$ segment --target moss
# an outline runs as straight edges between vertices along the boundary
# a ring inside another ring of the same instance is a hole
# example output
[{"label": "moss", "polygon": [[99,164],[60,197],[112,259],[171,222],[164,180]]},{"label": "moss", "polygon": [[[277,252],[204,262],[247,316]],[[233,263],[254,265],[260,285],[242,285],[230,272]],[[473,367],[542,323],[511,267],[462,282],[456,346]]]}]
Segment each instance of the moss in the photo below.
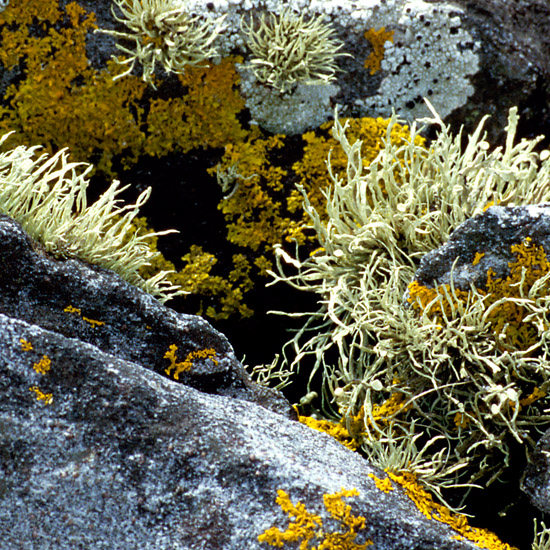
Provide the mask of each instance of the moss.
[{"label": "moss", "polygon": [[[352,508],[341,499],[360,495],[356,489],[347,490],[343,489],[336,493],[323,495],[323,501],[326,510],[339,527],[339,531],[328,531],[321,516],[310,512],[306,508],[300,501],[293,505],[286,491],[278,490],[276,502],[289,519],[289,524],[284,532],[275,526],[268,529],[258,537],[259,542],[278,547],[294,543],[302,550],[310,548],[320,550],[363,550],[374,543],[369,540],[363,543],[355,542],[359,532],[367,527],[365,517],[352,515]],[[313,546],[316,541],[318,545]]]},{"label": "moss", "polygon": [[364,66],[365,68],[370,70],[370,74],[373,75],[381,69],[381,63],[383,59],[385,50],[385,43],[389,41],[393,42],[394,31],[386,31],[384,26],[377,31],[373,28],[369,29],[364,33],[364,37],[370,42],[373,50],[365,61]]}]

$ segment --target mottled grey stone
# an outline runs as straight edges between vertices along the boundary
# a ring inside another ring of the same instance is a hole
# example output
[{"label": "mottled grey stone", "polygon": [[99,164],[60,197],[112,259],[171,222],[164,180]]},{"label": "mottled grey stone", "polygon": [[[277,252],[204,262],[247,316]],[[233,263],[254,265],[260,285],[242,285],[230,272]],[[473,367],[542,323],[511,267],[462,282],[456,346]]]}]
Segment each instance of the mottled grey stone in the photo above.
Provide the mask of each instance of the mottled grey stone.
[{"label": "mottled grey stone", "polygon": [[550,513],[550,429],[540,439],[529,457],[528,464],[525,469],[521,483],[521,488],[528,496],[532,504],[544,513]]},{"label": "mottled grey stone", "polygon": [[[279,488],[313,512],[324,514],[321,495],[355,487],[361,495],[349,499],[354,514],[366,517],[366,525],[356,542],[372,539],[377,550],[404,549],[477,549],[477,545],[454,538],[457,534],[445,524],[426,518],[399,486],[387,494],[377,489],[370,473],[382,478],[386,475],[324,433],[314,431],[292,419],[282,397],[266,397],[239,366],[227,341],[204,321],[192,316],[177,314],[110,272],[76,261],[51,260],[10,218],[0,217],[0,495],[0,527],[2,550],[138,549],[143,550],[234,550],[266,548],[256,538],[273,524],[285,528],[288,520],[274,501]],[[209,345],[218,350],[224,371],[202,372],[203,385],[191,376],[178,383],[162,375],[161,356],[166,344],[175,342],[182,346]],[[68,302],[107,325],[96,328],[62,311]],[[52,362],[49,371],[39,372],[33,367],[46,355]],[[50,394],[51,402],[39,398]]]}]

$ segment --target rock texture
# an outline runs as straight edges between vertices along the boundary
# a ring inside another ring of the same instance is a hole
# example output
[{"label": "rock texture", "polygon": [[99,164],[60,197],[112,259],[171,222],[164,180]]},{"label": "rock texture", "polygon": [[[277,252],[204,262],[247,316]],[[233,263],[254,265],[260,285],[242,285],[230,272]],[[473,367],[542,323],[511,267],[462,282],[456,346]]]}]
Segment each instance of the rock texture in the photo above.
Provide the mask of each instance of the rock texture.
[{"label": "rock texture", "polygon": [[521,484],[521,488],[529,498],[532,504],[544,513],[550,513],[550,429],[541,438],[537,443],[535,450],[530,454],[528,464],[524,472]]},{"label": "rock texture", "polygon": [[[550,204],[541,204],[518,207],[506,207],[494,206],[489,208],[482,214],[471,218],[462,224],[453,232],[445,245],[427,254],[422,258],[419,268],[415,274],[415,278],[421,285],[430,287],[449,283],[453,274],[453,283],[462,290],[469,290],[472,283],[478,288],[485,288],[488,268],[492,268],[498,278],[506,277],[510,272],[508,264],[515,259],[510,246],[522,243],[529,236],[534,244],[542,246],[548,255],[550,251]],[[476,258],[480,253],[484,256]]]},{"label": "rock texture", "polygon": [[[314,431],[290,418],[286,402],[281,396],[268,395],[249,380],[225,339],[201,319],[175,313],[109,272],[75,260],[57,261],[45,256],[13,220],[0,217],[0,519],[1,547],[6,550],[65,549],[212,549],[237,550],[268,547],[257,542],[258,535],[275,524],[284,529],[288,520],[274,501],[279,488],[314,512],[323,514],[322,495],[356,487],[360,495],[349,499],[354,514],[367,518],[357,542],[372,539],[375,549],[476,549],[446,525],[426,518],[398,486],[387,494],[378,489],[369,474],[386,477],[324,433]],[[182,377],[180,384],[162,375],[164,349],[173,342],[186,349],[204,345],[217,349],[219,365],[209,372],[198,360],[197,373]],[[82,315],[62,311],[69,304],[81,309]],[[92,327],[84,317],[105,321],[105,325]]]}]

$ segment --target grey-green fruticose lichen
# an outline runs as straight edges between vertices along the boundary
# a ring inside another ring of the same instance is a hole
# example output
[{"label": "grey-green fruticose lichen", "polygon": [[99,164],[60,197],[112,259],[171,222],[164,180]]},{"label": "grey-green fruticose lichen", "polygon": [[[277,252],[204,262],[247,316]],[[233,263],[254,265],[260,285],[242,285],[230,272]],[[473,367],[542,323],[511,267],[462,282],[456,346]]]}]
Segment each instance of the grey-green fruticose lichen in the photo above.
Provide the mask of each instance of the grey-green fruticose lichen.
[{"label": "grey-green fruticose lichen", "polygon": [[203,65],[219,54],[214,41],[224,29],[223,23],[225,15],[214,19],[201,15],[192,15],[183,1],[173,0],[113,0],[122,14],[118,15],[113,8],[113,15],[116,20],[126,26],[129,32],[123,32],[101,29],[100,32],[109,34],[133,46],[117,44],[117,48],[128,56],[123,59],[114,58],[118,63],[129,66],[127,70],[116,77],[117,79],[131,73],[137,61],[142,65],[143,80],[151,84],[157,66],[163,67],[166,72],[182,74],[187,66]]},{"label": "grey-green fruticose lichen", "polygon": [[335,74],[338,70],[336,58],[345,54],[339,52],[343,46],[330,25],[320,16],[305,19],[304,15],[299,15],[288,8],[277,14],[262,14],[257,23],[252,16],[248,22],[244,16],[241,23],[246,43],[252,54],[246,66],[255,76],[259,83],[273,87],[281,93],[289,92],[299,83],[310,84],[325,84],[335,79]]},{"label": "grey-green fruticose lichen", "polygon": [[[172,231],[142,234],[133,231],[132,222],[150,195],[150,188],[143,192],[134,205],[118,205],[121,201],[115,198],[129,186],[119,188],[120,182],[115,180],[106,192],[93,204],[87,205],[86,192],[89,183],[86,177],[93,168],[89,164],[68,162],[68,154],[64,149],[49,158],[47,154],[37,155],[40,147],[19,146],[11,151],[0,153],[0,211],[18,221],[29,235],[43,244],[48,252],[60,257],[77,257],[88,262],[113,270],[127,281],[164,301],[182,292],[167,280],[167,272],[162,272],[145,281],[139,274],[139,269],[147,265],[158,252],[152,252],[148,242],[156,236],[166,234]],[[0,147],[7,138],[7,134],[0,138]]]},{"label": "grey-green fruticose lichen", "polygon": [[[384,463],[384,451],[374,447],[385,443],[403,451],[413,442],[420,450],[425,442],[445,450],[438,469],[427,474],[424,481],[442,485],[438,476],[445,469],[455,484],[461,472],[478,473],[489,483],[507,464],[511,441],[531,443],[536,429],[550,426],[544,395],[550,385],[550,318],[550,296],[524,293],[522,299],[539,331],[536,350],[503,348],[491,328],[481,294],[473,291],[467,303],[459,303],[444,320],[402,303],[423,255],[441,246],[458,226],[491,203],[514,206],[550,200],[550,156],[534,152],[539,139],[514,142],[518,118],[516,109],[510,110],[505,146],[492,149],[483,136],[483,120],[462,149],[460,134],[454,137],[436,114],[428,121],[441,127],[438,136],[427,149],[413,142],[418,130],[413,124],[409,144],[394,146],[389,138],[395,116],[389,126],[384,148],[374,162],[365,168],[361,160],[361,142],[350,143],[341,124],[336,120],[333,132],[348,157],[347,177],[331,174],[333,185],[327,194],[328,223],[303,197],[321,248],[305,259],[277,248],[278,270],[273,279],[319,296],[319,310],[303,314],[305,325],[285,347],[283,365],[268,367],[265,375],[289,383],[292,373],[301,367],[311,369],[311,379],[322,377],[322,408],[327,416],[345,416],[350,430],[361,435],[365,452]],[[524,383],[533,392],[532,399],[514,385]],[[447,298],[444,290],[433,299],[436,304]],[[475,461],[475,468],[468,470],[467,465]]]}]

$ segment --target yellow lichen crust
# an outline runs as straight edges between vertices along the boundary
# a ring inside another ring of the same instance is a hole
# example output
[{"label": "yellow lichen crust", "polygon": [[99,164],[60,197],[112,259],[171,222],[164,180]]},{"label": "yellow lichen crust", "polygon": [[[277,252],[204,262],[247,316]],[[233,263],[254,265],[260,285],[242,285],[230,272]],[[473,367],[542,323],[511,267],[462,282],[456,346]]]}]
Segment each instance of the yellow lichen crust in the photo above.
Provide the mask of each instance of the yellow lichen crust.
[{"label": "yellow lichen crust", "polygon": [[65,308],[64,307],[64,312],[69,313],[74,313],[81,317],[81,319],[89,324],[94,328],[96,327],[105,325],[105,322],[92,319],[89,318],[85,316],[82,316],[81,312],[82,311],[78,308],[73,307],[75,306],[69,305]]},{"label": "yellow lichen crust", "polygon": [[176,354],[178,347],[174,344],[169,346],[169,350],[165,353],[164,358],[170,360],[170,365],[165,369],[165,373],[177,380],[179,380],[179,375],[183,372],[189,371],[193,366],[195,361],[201,359],[203,360],[210,359],[216,366],[218,362],[216,358],[216,351],[212,348],[197,350],[188,353],[183,361],[179,362],[178,363]]},{"label": "yellow lichen crust", "polygon": [[432,496],[423,489],[418,483],[414,474],[409,472],[405,472],[401,474],[395,474],[388,471],[388,476],[396,483],[400,485],[419,510],[428,518],[447,524],[465,539],[475,543],[479,548],[491,550],[516,550],[508,544],[500,541],[496,535],[484,529],[470,526],[466,516],[454,513],[442,505],[435,502]]},{"label": "yellow lichen crust", "polygon": [[22,351],[29,351],[33,350],[33,346],[32,346],[31,342],[28,341],[22,338],[21,337],[20,342]]},{"label": "yellow lichen crust", "polygon": [[377,31],[373,28],[369,29],[364,33],[364,37],[370,42],[373,50],[366,59],[364,64],[365,68],[370,70],[370,74],[373,75],[381,69],[381,63],[384,56],[385,48],[385,43],[389,41],[393,42],[394,31],[386,31],[384,26]]},{"label": "yellow lichen crust", "polygon": [[394,488],[389,477],[387,477],[383,479],[379,478],[373,474],[369,472],[368,477],[371,477],[374,481],[377,488],[381,491],[385,493],[389,493],[389,492],[394,490]]},{"label": "yellow lichen crust", "polygon": [[28,389],[33,392],[34,392],[38,401],[43,401],[45,405],[50,405],[53,401],[53,395],[50,393],[45,393],[37,386],[32,386]]},{"label": "yellow lichen crust", "polygon": [[51,367],[51,360],[47,355],[43,355],[43,356],[38,362],[33,365],[33,369],[38,373],[43,375],[50,371]]},{"label": "yellow lichen crust", "polygon": [[340,530],[331,532],[324,526],[322,517],[308,511],[302,502],[292,503],[288,494],[282,490],[278,490],[276,502],[289,519],[289,524],[285,531],[281,531],[278,527],[274,526],[268,529],[258,537],[259,542],[281,548],[287,544],[296,544],[296,548],[303,550],[363,550],[373,543],[369,539],[362,543],[355,542],[359,532],[367,527],[365,517],[352,515],[351,506],[345,503],[342,499],[360,495],[356,489],[348,490],[343,489],[337,493],[322,495],[325,508]]},{"label": "yellow lichen crust", "polygon": [[[451,318],[458,304],[452,302],[454,297],[461,301],[464,307],[475,299],[479,299],[482,304],[483,316],[503,346],[508,349],[526,350],[537,343],[540,338],[539,329],[530,319],[529,301],[534,302],[539,297],[545,296],[550,288],[548,281],[550,274],[550,265],[543,247],[535,245],[529,237],[523,242],[512,246],[511,250],[516,259],[509,263],[510,273],[506,278],[496,278],[493,269],[488,270],[485,288],[477,288],[478,297],[473,297],[470,291],[455,289],[452,293],[449,284],[442,287],[430,288],[420,285],[414,280],[409,286],[409,301],[413,309],[420,310],[442,323]],[[478,252],[471,265],[477,264],[483,255]]]},{"label": "yellow lichen crust", "polygon": [[306,416],[299,415],[298,420],[312,429],[326,433],[351,450],[357,450],[358,444],[350,435],[345,426],[340,423],[333,422],[328,420],[321,420]]},{"label": "yellow lichen crust", "polygon": [[210,147],[214,148],[223,147],[230,143],[243,141],[248,133],[241,125],[237,117],[238,113],[244,109],[244,101],[238,93],[237,85],[239,78],[234,64],[241,59],[229,57],[224,59],[217,65],[211,65],[200,68],[193,67],[178,77],[182,86],[182,96],[165,99],[156,98],[151,100],[147,123],[147,135],[144,150],[149,155],[160,157],[174,151],[186,153],[193,149]]}]

